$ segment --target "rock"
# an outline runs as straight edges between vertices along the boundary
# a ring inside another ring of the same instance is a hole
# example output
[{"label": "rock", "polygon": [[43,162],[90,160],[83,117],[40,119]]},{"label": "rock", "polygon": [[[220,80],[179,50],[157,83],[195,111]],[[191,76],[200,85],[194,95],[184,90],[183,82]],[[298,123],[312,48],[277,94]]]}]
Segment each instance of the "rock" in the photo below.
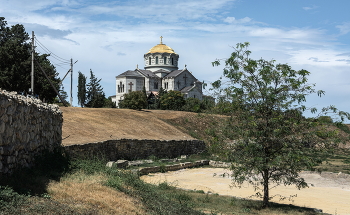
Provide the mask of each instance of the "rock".
[{"label": "rock", "polygon": [[115,165],[119,168],[121,168],[126,169],[126,168],[128,165],[128,161],[126,160],[119,160],[115,162]]},{"label": "rock", "polygon": [[113,166],[115,162],[113,161],[109,161],[106,165],[106,167],[111,167],[109,168],[113,167]]}]

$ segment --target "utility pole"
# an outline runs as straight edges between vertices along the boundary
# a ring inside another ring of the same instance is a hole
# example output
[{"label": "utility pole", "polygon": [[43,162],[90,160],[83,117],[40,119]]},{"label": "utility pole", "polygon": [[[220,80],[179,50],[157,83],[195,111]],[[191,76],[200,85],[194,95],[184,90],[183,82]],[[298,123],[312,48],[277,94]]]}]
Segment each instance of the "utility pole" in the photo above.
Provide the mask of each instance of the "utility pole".
[{"label": "utility pole", "polygon": [[73,63],[73,59],[71,57],[71,70],[70,68],[71,76],[71,83],[70,98],[70,102],[71,108],[73,106],[72,102],[73,102],[72,92],[73,78],[73,65],[78,62],[78,60]]},{"label": "utility pole", "polygon": [[35,51],[34,40],[34,31],[32,31],[32,58],[31,73],[31,93],[34,97],[34,55]]},{"label": "utility pole", "polygon": [[73,77],[73,60],[71,57],[71,82],[70,97],[70,103],[71,107],[73,107],[72,102],[73,102],[72,91]]}]

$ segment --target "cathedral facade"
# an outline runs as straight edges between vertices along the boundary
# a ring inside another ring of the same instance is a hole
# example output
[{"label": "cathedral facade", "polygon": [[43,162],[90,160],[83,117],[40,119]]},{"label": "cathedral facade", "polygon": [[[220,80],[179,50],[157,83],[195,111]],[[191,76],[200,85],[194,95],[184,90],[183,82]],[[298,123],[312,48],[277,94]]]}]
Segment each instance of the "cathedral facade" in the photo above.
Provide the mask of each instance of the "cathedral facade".
[{"label": "cathedral facade", "polygon": [[184,98],[197,98],[202,100],[203,96],[202,89],[202,84],[191,72],[187,70],[186,65],[184,69],[179,70],[178,65],[179,55],[171,48],[163,44],[161,36],[160,43],[150,49],[144,56],[144,62],[145,64],[144,69],[139,69],[138,67],[134,70],[129,70],[117,76],[116,77],[116,96],[111,98],[117,105],[123,98],[124,94],[134,91],[142,91],[144,86],[148,95],[152,94],[156,96],[161,87],[167,91],[171,90],[180,91],[184,96]]}]

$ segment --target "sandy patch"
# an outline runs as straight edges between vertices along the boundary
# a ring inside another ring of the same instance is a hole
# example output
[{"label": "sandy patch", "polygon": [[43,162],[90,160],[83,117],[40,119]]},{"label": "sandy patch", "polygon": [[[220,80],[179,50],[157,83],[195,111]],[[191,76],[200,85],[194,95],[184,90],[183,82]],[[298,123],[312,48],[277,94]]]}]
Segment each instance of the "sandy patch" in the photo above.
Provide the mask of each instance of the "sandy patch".
[{"label": "sandy patch", "polygon": [[[303,172],[301,175],[311,187],[299,190],[293,186],[280,186],[275,188],[270,191],[270,196],[279,194],[285,196],[297,195],[295,196],[292,201],[286,200],[280,201],[278,197],[275,197],[272,201],[279,203],[290,204],[301,206],[321,209],[326,213],[342,215],[346,214],[350,214],[350,175],[345,174],[325,173],[320,174],[307,172]],[[157,184],[161,182],[166,181],[177,187],[187,189],[208,191],[222,195],[228,195],[246,198],[255,193],[253,187],[245,183],[241,189],[237,188],[231,187],[231,181],[228,170],[220,168],[199,168],[197,169],[185,169],[172,172],[151,174],[140,177],[141,179],[149,183]],[[225,172],[225,177],[222,176]]]}]

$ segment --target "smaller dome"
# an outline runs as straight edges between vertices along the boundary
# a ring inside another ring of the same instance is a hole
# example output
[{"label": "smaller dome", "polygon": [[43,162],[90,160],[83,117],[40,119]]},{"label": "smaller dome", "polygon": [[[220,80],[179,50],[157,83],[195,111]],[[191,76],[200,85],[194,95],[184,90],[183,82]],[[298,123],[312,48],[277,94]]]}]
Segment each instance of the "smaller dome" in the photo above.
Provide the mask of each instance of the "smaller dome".
[{"label": "smaller dome", "polygon": [[155,46],[148,51],[147,54],[150,53],[172,53],[176,54],[173,49],[168,46],[167,46],[164,44],[159,44]]}]

